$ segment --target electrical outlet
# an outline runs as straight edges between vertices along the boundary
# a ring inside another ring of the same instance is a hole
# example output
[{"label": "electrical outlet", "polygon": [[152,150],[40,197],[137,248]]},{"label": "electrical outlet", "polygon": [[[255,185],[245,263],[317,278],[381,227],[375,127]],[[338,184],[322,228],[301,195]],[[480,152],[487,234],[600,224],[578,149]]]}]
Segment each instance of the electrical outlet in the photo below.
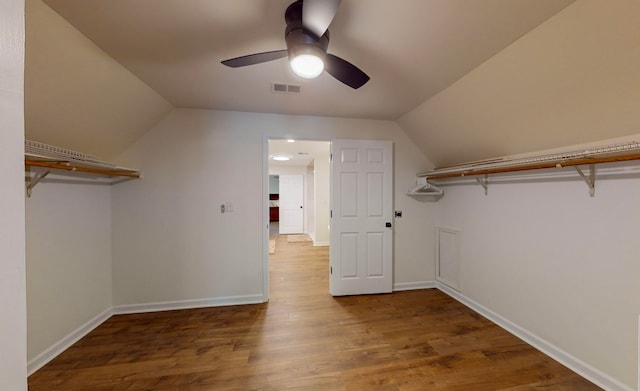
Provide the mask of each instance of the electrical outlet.
[{"label": "electrical outlet", "polygon": [[220,211],[223,215],[225,212],[225,204],[221,204],[220,207]]}]

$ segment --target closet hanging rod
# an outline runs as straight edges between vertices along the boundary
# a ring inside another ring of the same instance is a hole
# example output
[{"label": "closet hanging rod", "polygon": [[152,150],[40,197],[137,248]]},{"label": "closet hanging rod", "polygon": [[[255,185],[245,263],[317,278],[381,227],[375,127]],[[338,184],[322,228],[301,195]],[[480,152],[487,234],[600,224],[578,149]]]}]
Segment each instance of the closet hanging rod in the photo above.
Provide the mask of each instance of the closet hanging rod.
[{"label": "closet hanging rod", "polygon": [[550,168],[549,164],[556,165],[568,165],[568,162],[577,161],[581,159],[594,159],[598,157],[617,157],[640,153],[640,143],[636,141],[627,142],[602,146],[595,146],[580,150],[569,151],[540,155],[531,155],[519,157],[502,157],[473,162],[463,163],[435,169],[418,175],[420,177],[434,178],[442,175],[442,178],[448,178],[443,174],[455,174],[450,177],[480,174],[491,173],[518,171],[541,168]]},{"label": "closet hanging rod", "polygon": [[80,166],[68,164],[62,164],[54,162],[39,161],[33,160],[25,159],[25,166],[35,166],[70,171],[74,171],[91,173],[108,176],[113,176],[135,178],[140,178],[141,176],[140,172],[129,170],[121,170],[115,169],[111,170]]},{"label": "closet hanging rod", "polygon": [[484,168],[480,167],[474,168],[467,168],[452,172],[438,173],[438,169],[432,172],[418,174],[419,177],[424,177],[428,179],[442,179],[469,176],[503,173],[561,167],[577,166],[582,165],[607,163],[616,162],[636,160],[640,160],[640,154],[630,154],[628,155],[611,156],[595,158],[583,158],[577,159],[552,161],[545,163],[540,163],[517,166],[490,168]]}]

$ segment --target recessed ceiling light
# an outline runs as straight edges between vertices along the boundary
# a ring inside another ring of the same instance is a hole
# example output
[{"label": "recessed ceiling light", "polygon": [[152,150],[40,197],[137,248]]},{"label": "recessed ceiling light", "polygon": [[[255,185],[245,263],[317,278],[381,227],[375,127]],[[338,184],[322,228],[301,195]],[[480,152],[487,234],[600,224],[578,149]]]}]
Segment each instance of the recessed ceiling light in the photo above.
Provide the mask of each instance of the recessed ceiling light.
[{"label": "recessed ceiling light", "polygon": [[293,139],[288,139],[287,142],[290,143],[295,143],[295,140]]},{"label": "recessed ceiling light", "polygon": [[291,159],[291,155],[277,154],[271,156],[271,159],[277,161],[287,161]]}]

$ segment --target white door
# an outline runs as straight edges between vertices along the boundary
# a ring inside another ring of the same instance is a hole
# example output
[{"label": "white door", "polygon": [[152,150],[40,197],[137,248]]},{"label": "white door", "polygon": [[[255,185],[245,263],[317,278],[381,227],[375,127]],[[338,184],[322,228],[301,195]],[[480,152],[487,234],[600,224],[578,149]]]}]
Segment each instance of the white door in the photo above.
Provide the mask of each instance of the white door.
[{"label": "white door", "polygon": [[296,234],[303,233],[303,201],[304,197],[303,188],[303,175],[281,175],[279,177],[279,234]]},{"label": "white door", "polygon": [[331,202],[330,293],[335,296],[342,295],[381,293],[391,292],[393,287],[392,265],[393,244],[392,215],[393,153],[391,141],[358,140],[334,140],[332,144],[331,191]]}]

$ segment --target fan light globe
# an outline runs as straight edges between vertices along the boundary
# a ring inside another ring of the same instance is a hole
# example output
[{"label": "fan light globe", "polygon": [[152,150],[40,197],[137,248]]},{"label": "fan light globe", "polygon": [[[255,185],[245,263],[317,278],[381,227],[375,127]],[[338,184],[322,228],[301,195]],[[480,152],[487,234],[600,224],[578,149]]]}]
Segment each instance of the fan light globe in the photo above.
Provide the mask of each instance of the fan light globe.
[{"label": "fan light globe", "polygon": [[315,55],[311,54],[300,54],[290,59],[290,65],[294,73],[302,78],[311,79],[318,77],[322,73],[324,69],[324,63],[322,59]]}]

